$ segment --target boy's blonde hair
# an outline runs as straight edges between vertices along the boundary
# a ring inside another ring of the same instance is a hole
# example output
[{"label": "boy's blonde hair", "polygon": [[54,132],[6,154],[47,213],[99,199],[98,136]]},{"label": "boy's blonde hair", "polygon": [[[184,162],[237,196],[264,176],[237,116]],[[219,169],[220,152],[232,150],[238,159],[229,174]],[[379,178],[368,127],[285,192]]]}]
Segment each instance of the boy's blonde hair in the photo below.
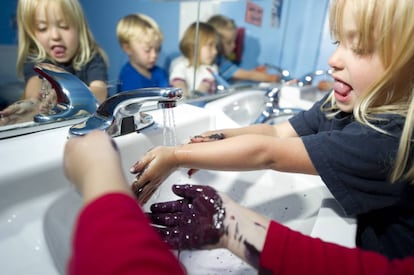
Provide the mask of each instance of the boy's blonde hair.
[{"label": "boy's blonde hair", "polygon": [[119,42],[121,46],[125,44],[129,44],[131,40],[139,38],[145,42],[152,41],[158,41],[160,44],[163,40],[163,35],[158,25],[155,20],[148,16],[143,14],[135,13],[137,14],[130,14],[124,17],[118,22],[116,30],[116,34]]},{"label": "boy's blonde hair", "polygon": [[80,70],[82,66],[88,63],[98,51],[101,54],[108,66],[108,59],[106,53],[99,46],[96,42],[89,28],[81,6],[78,0],[19,0],[17,8],[18,40],[17,74],[22,77],[24,62],[30,57],[33,62],[41,62],[49,58],[53,63],[53,59],[49,57],[41,44],[36,38],[35,33],[36,24],[35,23],[36,9],[41,8],[47,8],[52,5],[56,5],[59,9],[62,17],[66,23],[77,30],[79,35],[79,47],[75,55],[71,61],[71,65],[77,70]]},{"label": "boy's blonde hair", "polygon": [[[414,28],[414,9],[413,0],[333,0],[330,12],[330,25],[332,37],[336,40],[344,40],[345,34],[342,27],[345,5],[350,5],[356,20],[357,28],[356,34],[358,43],[357,48],[361,55],[370,55],[375,51],[379,56],[385,68],[385,73],[362,94],[353,111],[356,120],[381,132],[385,132],[371,123],[379,118],[376,114],[397,114],[406,118],[395,165],[391,178],[392,183],[397,180],[411,167],[406,176],[414,182],[414,166],[408,164],[413,141],[412,137],[414,125],[414,46],[413,40]],[[335,108],[335,98],[331,95],[330,100]]]},{"label": "boy's blonde hair", "polygon": [[[179,47],[181,52],[189,61],[189,65],[197,67],[200,65],[200,50],[202,46],[207,44],[209,40],[213,39],[218,41],[218,36],[213,26],[209,24],[202,22],[194,22],[187,28],[180,42]],[[197,25],[198,23],[198,45],[197,49],[195,49],[196,43],[195,44],[196,37]],[[195,64],[195,55],[197,56],[197,64]],[[198,51],[195,53],[195,50]]]}]

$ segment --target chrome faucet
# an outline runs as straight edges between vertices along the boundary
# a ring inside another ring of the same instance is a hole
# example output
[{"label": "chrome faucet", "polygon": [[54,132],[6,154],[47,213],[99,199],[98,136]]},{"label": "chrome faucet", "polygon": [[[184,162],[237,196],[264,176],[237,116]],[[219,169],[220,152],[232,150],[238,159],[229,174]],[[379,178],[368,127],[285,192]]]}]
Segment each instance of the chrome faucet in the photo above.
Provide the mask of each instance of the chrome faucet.
[{"label": "chrome faucet", "polygon": [[266,99],[267,99],[265,107],[263,111],[253,124],[259,124],[263,123],[268,124],[273,124],[274,120],[278,118],[287,117],[294,115],[304,110],[297,108],[284,108],[279,106],[280,92],[281,91],[280,87],[275,87],[267,89],[269,90],[266,93]]},{"label": "chrome faucet", "polygon": [[83,122],[71,127],[69,131],[70,135],[75,136],[82,136],[96,129],[103,130],[113,137],[123,135],[146,128],[154,123],[152,116],[141,111],[143,104],[147,102],[158,102],[157,107],[162,109],[175,107],[178,100],[182,99],[182,91],[178,88],[169,87],[167,88],[145,88],[122,92],[114,95],[105,100],[98,108],[95,113]]},{"label": "chrome faucet", "polygon": [[47,80],[56,93],[57,98],[57,102],[51,113],[47,114],[38,114],[34,116],[34,122],[43,123],[66,120],[82,117],[89,115],[95,112],[98,105],[98,102],[90,90],[78,77],[57,66],[46,63],[39,63],[34,66],[35,72],[45,81]]},{"label": "chrome faucet", "polygon": [[266,62],[264,66],[269,69],[275,70],[276,71],[280,74],[281,80],[281,82],[287,82],[292,80],[293,79],[289,71],[285,69],[283,69],[278,66],[267,63]]},{"label": "chrome faucet", "polygon": [[313,84],[314,79],[319,76],[323,76],[328,79],[332,78],[332,69],[324,70],[319,69],[309,73],[308,73],[299,78],[298,82],[298,86],[303,86],[315,84],[314,82]]}]

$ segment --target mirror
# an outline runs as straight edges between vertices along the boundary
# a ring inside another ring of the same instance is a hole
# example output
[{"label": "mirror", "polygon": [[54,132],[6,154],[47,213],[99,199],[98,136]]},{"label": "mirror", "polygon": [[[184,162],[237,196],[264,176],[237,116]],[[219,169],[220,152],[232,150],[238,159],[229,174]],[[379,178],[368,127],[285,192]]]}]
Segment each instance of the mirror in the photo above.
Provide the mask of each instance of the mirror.
[{"label": "mirror", "polygon": [[[115,33],[116,22],[123,16],[132,12],[146,13],[157,21],[164,35],[164,40],[157,64],[168,70],[169,64],[173,58],[179,55],[178,42],[186,27],[198,18],[202,21],[206,21],[212,14],[220,13],[233,19],[238,27],[243,27],[245,31],[243,50],[243,57],[239,67],[248,68],[253,68],[259,65],[267,64],[288,70],[292,76],[298,78],[317,69],[327,69],[327,58],[332,50],[327,29],[326,18],[329,0],[298,0],[294,1],[280,0],[197,1],[177,0],[133,0],[123,1],[122,5],[110,0],[80,0],[89,24],[95,38],[108,54],[110,59],[109,78],[109,83],[115,83],[120,69],[127,60],[118,43]],[[15,70],[16,40],[15,22],[12,18],[15,14],[16,0],[6,0],[3,18],[10,18],[10,26],[4,27],[11,31],[7,35],[10,41],[0,42],[8,45],[0,45],[3,64],[0,74],[1,88],[0,99],[5,99],[5,91],[18,90],[22,91],[23,85],[13,75]],[[21,124],[0,127],[0,132],[10,131],[16,128],[27,128],[27,132],[42,130],[41,125],[31,125]],[[19,93],[13,91],[13,96]]]},{"label": "mirror", "polygon": [[[40,100],[39,107],[30,106],[24,110],[42,110],[38,113],[30,111],[21,114],[21,120],[23,123],[14,124],[15,128],[0,130],[0,138],[2,138],[25,134],[31,132],[31,130],[39,131],[69,125],[92,114],[96,111],[98,104],[96,99],[87,86],[74,75],[68,72],[62,68],[52,64],[44,63],[39,63],[34,66],[34,70],[42,80]],[[12,106],[33,105],[32,101],[23,101],[21,100],[14,103]],[[50,98],[53,94],[54,103],[49,105],[44,105],[44,99]],[[1,118],[0,123],[3,123],[3,118]],[[6,125],[10,127],[14,125]]]}]

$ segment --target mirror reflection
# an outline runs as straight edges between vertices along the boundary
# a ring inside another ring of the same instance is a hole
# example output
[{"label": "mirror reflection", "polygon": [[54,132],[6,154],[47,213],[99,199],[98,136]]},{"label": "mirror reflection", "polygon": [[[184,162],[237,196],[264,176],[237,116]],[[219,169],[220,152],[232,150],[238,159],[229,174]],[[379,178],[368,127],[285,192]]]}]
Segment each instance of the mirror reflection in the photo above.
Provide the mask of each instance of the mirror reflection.
[{"label": "mirror reflection", "polygon": [[[212,100],[232,89],[267,83],[283,83],[296,79],[295,85],[318,85],[317,78],[328,79],[327,58],[333,49],[330,45],[329,34],[325,25],[328,0],[293,1],[273,0],[247,1],[158,1],[152,0],[124,1],[122,5],[106,0],[104,5],[100,0],[80,0],[75,13],[72,6],[65,6],[65,0],[54,1],[47,9],[41,9],[37,16],[41,19],[39,24],[29,24],[34,20],[27,11],[16,9],[18,0],[8,0],[7,8],[3,12],[11,22],[0,46],[4,55],[0,76],[0,132],[15,127],[39,127],[33,120],[36,114],[50,113],[57,104],[57,95],[53,87],[43,81],[32,68],[34,63],[45,61],[50,63],[56,62],[69,72],[73,73],[84,82],[99,102],[119,91],[138,88],[129,85],[120,75],[127,63],[148,80],[149,68],[158,68],[164,74],[156,74],[163,82],[157,82],[156,86],[172,85],[179,87],[186,83],[188,90],[187,98],[190,103]],[[140,37],[148,39],[143,43],[133,40],[148,57],[143,70],[130,60],[140,55],[125,38],[139,36],[128,34],[120,35],[118,28],[122,19],[137,13],[147,17],[147,26]],[[193,31],[192,48],[186,50],[193,54],[185,56],[181,46],[187,30],[197,22],[204,24],[208,23],[215,28],[217,37],[208,41],[200,29]],[[194,81],[187,83],[182,81],[183,76],[172,71],[173,66],[183,57],[187,59],[180,63],[186,69],[184,74]],[[203,63],[202,50],[207,45],[210,49],[210,59]],[[22,51],[18,51],[17,43],[18,37],[24,46]],[[329,83],[321,82],[320,90],[329,88]],[[59,40],[65,42],[44,42],[49,35],[51,41]],[[38,44],[45,46],[46,51],[39,50]],[[41,0],[38,5],[44,5],[49,1]],[[199,71],[202,64],[205,77]],[[59,29],[65,29],[64,33],[59,35]],[[40,42],[32,44],[35,37]],[[13,73],[16,69],[21,75]],[[53,57],[49,62],[46,57]],[[154,22],[157,28],[151,27]],[[200,86],[193,83],[206,84]],[[16,115],[13,119],[10,113]]]}]

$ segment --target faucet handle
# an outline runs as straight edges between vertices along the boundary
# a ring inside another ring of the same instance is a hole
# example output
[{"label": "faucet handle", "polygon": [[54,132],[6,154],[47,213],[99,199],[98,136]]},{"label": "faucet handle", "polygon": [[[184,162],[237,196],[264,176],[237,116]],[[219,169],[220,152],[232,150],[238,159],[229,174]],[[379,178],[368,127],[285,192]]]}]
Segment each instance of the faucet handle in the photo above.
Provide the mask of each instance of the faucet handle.
[{"label": "faucet handle", "polygon": [[43,123],[71,119],[88,114],[93,114],[98,106],[98,102],[86,84],[82,82],[79,78],[65,70],[55,65],[46,63],[39,63],[34,66],[34,71],[42,78],[48,81],[56,93],[57,99],[57,103],[54,109],[54,114],[47,115],[43,114],[39,114],[35,115],[34,120],[36,122]]},{"label": "faucet handle", "polygon": [[302,86],[316,84],[312,82],[316,79],[315,78],[322,76],[323,78],[330,79],[332,78],[332,69],[325,70],[319,69],[312,72],[306,74],[299,78],[298,86]]},{"label": "faucet handle", "polygon": [[293,79],[289,71],[278,66],[270,64],[271,63],[265,63],[264,66],[269,69],[274,70],[280,75],[282,83],[283,82],[287,82],[292,80]]},{"label": "faucet handle", "polygon": [[279,106],[280,94],[280,88],[278,87],[272,87],[268,88],[265,94],[267,101],[267,103],[271,105],[272,106],[277,107]]}]

